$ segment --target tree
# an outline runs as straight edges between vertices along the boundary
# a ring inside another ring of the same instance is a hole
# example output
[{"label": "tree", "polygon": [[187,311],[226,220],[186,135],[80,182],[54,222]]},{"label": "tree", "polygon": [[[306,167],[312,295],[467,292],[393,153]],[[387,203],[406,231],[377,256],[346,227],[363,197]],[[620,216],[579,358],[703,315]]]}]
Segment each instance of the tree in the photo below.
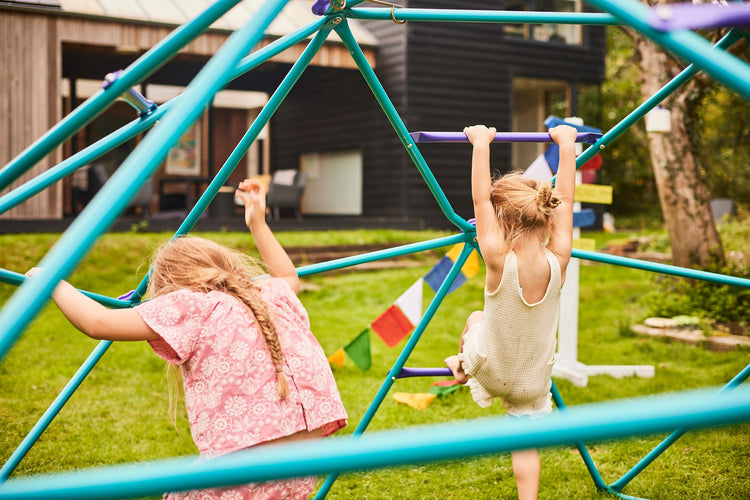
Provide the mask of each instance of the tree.
[{"label": "tree", "polygon": [[[647,133],[647,142],[664,221],[669,235],[674,265],[686,267],[706,266],[709,262],[724,261],[722,245],[715,224],[710,205],[710,194],[705,181],[699,155],[695,154],[691,135],[697,132],[695,128],[697,112],[704,98],[714,85],[712,80],[702,75],[697,75],[667,98],[662,104],[671,111],[671,133]],[[630,36],[641,73],[641,96],[644,101],[653,95],[686,67],[685,63],[674,58],[649,39],[629,27],[622,27],[623,32]],[[672,2],[664,0],[645,0],[651,7]],[[712,33],[710,37],[716,39],[719,33]]]}]

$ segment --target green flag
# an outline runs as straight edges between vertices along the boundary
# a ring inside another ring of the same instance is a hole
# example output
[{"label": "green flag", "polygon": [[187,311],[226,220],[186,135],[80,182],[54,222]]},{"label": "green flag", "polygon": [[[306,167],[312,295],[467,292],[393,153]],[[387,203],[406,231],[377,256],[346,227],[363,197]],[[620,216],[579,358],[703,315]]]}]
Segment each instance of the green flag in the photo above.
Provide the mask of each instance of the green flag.
[{"label": "green flag", "polygon": [[363,371],[369,370],[371,366],[370,335],[370,329],[369,327],[364,330],[346,346],[343,348],[346,353],[358,368]]}]

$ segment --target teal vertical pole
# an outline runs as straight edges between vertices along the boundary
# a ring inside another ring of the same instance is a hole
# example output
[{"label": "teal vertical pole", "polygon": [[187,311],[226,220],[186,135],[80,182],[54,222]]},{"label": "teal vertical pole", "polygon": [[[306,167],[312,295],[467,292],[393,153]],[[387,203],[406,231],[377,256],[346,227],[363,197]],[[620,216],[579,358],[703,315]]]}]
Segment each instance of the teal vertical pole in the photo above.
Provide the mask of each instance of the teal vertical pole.
[{"label": "teal vertical pole", "polygon": [[26,326],[48,299],[58,282],[69,274],[93,243],[109,226],[166,156],[168,149],[200,115],[218,90],[226,84],[229,75],[244,54],[261,40],[265,29],[281,10],[288,0],[267,1],[246,26],[233,34],[219,51],[196,77],[188,88],[194,91],[181,100],[180,104],[168,114],[158,127],[151,131],[64,234],[39,265],[44,269],[39,275],[26,281],[10,299],[0,313],[0,359],[5,355]]},{"label": "teal vertical pole", "polygon": [[0,191],[4,189],[56,147],[93,119],[124,92],[141,81],[165,63],[175,54],[238,3],[241,0],[218,0],[199,16],[176,29],[167,37],[147,52],[126,69],[108,89],[99,91],[71,113],[0,170]]},{"label": "teal vertical pole", "polygon": [[[669,447],[689,430],[684,428],[676,430],[666,438],[630,470],[619,479],[610,485],[609,489],[615,492],[619,492],[642,471],[649,465]],[[722,394],[732,391],[745,381],[750,375],[750,365],[748,365],[717,393]]]},{"label": "teal vertical pole", "polygon": [[450,222],[454,224],[463,231],[474,231],[474,227],[456,214],[444,194],[410,135],[394,106],[374,73],[361,49],[358,45],[346,23],[342,22],[335,30],[349,51],[375,97],[405,148],[407,153],[415,164],[441,209]]},{"label": "teal vertical pole", "polygon": [[[464,264],[475,247],[473,241],[469,243],[473,239],[475,232],[465,234],[465,244],[462,250],[419,323],[416,327],[367,410],[359,423],[352,436],[352,440],[363,434],[398,376],[432,318],[454,282]],[[336,473],[331,473],[315,496],[315,500],[325,498],[338,476]]]}]

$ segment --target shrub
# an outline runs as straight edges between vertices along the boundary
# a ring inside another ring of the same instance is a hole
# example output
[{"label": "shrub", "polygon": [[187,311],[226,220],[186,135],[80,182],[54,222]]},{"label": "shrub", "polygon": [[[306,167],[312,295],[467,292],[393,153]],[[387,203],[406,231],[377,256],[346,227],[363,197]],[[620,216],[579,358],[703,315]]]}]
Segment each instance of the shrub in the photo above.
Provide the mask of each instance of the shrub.
[{"label": "shrub", "polygon": [[[650,314],[658,316],[669,317],[680,315],[696,315],[714,322],[736,324],[746,331],[750,314],[750,289],[704,281],[656,275],[654,279],[654,290],[644,298]],[[731,222],[722,224],[719,229],[725,252],[726,263],[713,263],[707,266],[703,270],[714,273],[750,279],[750,259],[741,251],[750,236],[750,219],[740,210],[738,215]],[[654,239],[649,244],[654,245]]]}]

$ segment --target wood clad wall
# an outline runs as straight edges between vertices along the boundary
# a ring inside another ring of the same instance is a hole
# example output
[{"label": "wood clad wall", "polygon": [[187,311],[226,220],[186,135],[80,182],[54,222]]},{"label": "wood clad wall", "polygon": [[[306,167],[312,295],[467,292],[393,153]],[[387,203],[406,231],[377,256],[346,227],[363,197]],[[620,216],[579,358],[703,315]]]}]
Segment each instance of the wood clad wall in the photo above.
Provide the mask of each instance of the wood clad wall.
[{"label": "wood clad wall", "polygon": [[[0,46],[0,142],[0,165],[4,165],[22,152],[56,123],[61,113],[62,102],[58,97],[58,83],[60,79],[61,68],[56,45],[56,26],[54,20],[45,16],[34,16],[22,14],[4,13],[0,18],[0,31],[3,35],[3,42]],[[0,216],[4,218],[58,218],[62,216],[62,191],[59,183]],[[10,189],[34,177],[61,160],[61,153],[59,148],[35,166],[24,176],[12,185]]]}]

